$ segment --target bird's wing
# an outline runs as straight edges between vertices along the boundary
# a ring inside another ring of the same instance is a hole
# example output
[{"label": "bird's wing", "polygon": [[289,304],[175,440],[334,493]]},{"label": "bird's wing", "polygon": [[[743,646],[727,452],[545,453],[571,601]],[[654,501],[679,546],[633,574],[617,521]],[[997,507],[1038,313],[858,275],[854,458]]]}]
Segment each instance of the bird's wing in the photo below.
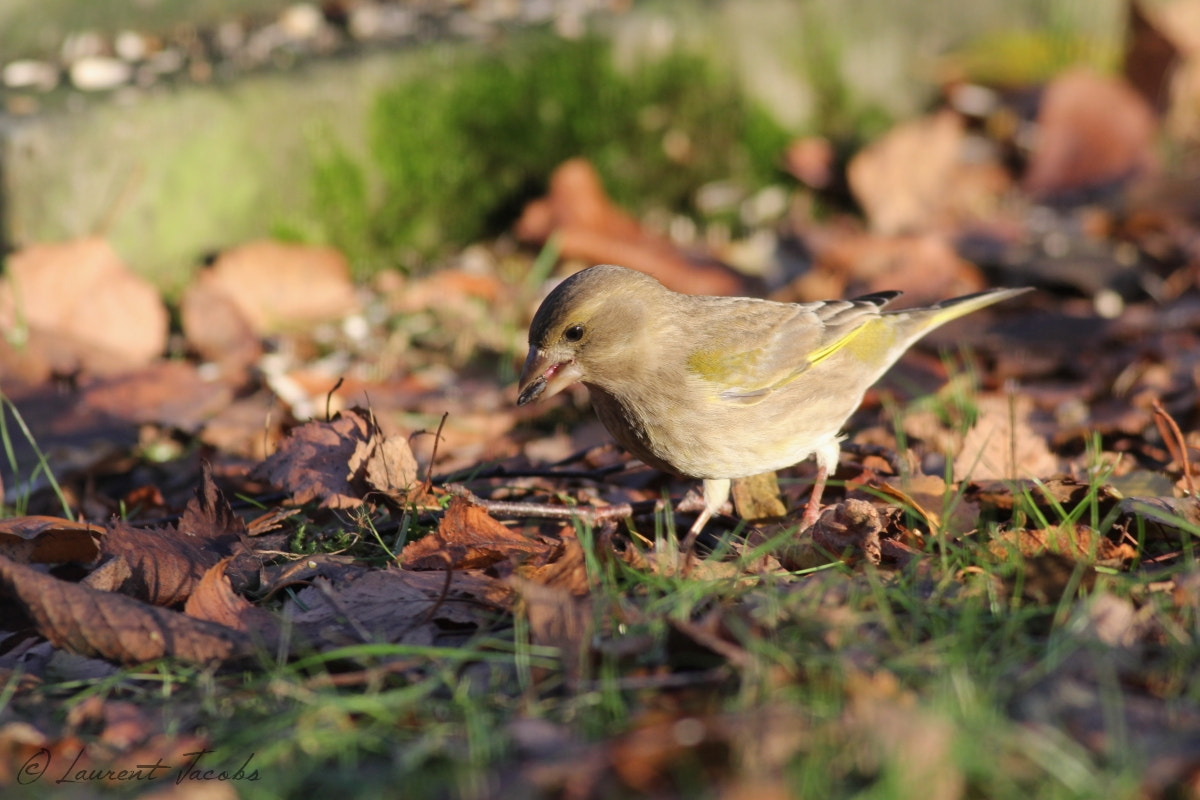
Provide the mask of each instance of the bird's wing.
[{"label": "bird's wing", "polygon": [[789,383],[814,364],[840,350],[869,328],[869,323],[880,318],[880,309],[899,293],[887,292],[855,299],[795,304],[783,304],[741,299],[717,300],[735,314],[723,313],[720,318],[731,322],[721,330],[702,330],[687,360],[688,371],[709,385],[715,400],[749,405],[760,402],[773,391]]}]

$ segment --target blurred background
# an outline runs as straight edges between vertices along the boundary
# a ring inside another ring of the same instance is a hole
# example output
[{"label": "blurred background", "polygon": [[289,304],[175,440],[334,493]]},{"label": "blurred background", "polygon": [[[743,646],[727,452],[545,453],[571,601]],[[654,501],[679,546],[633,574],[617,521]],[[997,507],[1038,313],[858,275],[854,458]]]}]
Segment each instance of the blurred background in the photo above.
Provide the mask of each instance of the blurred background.
[{"label": "blurred background", "polygon": [[[546,194],[554,169],[572,157],[586,158],[611,199],[659,234],[767,278],[776,289],[805,269],[777,245],[783,219],[819,220],[844,210],[882,214],[884,230],[925,230],[932,221],[872,208],[872,195],[914,191],[898,173],[872,191],[846,181],[850,158],[898,124],[939,108],[951,108],[961,131],[912,150],[936,175],[947,158],[990,170],[954,205],[1007,202],[1029,169],[1041,96],[1054,79],[1071,69],[1130,85],[1162,116],[1194,114],[1195,93],[1170,89],[1188,66],[1197,26],[1171,9],[1195,4],[1119,0],[911,1],[883,4],[853,0],[720,0],[677,2],[622,0],[330,0],[322,4],[269,0],[5,0],[0,6],[2,241],[7,248],[102,234],[136,273],[177,294],[206,255],[260,236],[333,245],[346,254],[359,278],[390,268],[419,271],[472,242],[510,236],[527,203]],[[1071,191],[1131,176],[1150,153],[1111,151],[1165,146],[1159,140],[1101,146],[1106,163],[1071,167],[1099,173],[1066,179]],[[1024,184],[1044,201],[1064,188],[1059,175]],[[1169,147],[1180,158],[1192,124],[1181,120]]]}]

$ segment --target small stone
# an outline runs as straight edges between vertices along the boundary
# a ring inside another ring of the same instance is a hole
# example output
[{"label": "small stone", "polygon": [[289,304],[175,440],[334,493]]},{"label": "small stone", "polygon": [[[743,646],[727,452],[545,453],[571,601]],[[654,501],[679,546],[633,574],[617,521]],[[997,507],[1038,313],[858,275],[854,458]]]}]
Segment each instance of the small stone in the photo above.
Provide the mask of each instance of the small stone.
[{"label": "small stone", "polygon": [[300,41],[314,39],[325,25],[324,16],[317,6],[305,3],[290,6],[283,11],[279,19],[279,25],[284,34],[291,40]]},{"label": "small stone", "polygon": [[173,48],[168,48],[153,54],[145,64],[155,73],[161,75],[171,74],[179,71],[183,68],[185,59],[182,52]]},{"label": "small stone", "polygon": [[113,89],[126,84],[132,76],[133,72],[132,66],[126,62],[116,58],[99,56],[81,58],[70,67],[70,78],[73,85],[83,91],[103,91]]},{"label": "small stone", "polygon": [[144,60],[147,56],[150,50],[148,42],[142,34],[132,31],[122,31],[115,37],[114,48],[117,55],[122,59],[129,62],[136,62]]},{"label": "small stone", "polygon": [[370,2],[366,2],[354,7],[350,12],[348,29],[352,37],[361,41],[399,39],[413,35],[417,29],[417,15],[413,10],[404,7]]},{"label": "small stone", "polygon": [[96,31],[83,31],[70,34],[65,38],[60,49],[61,60],[69,65],[86,58],[105,55],[107,49],[105,39]]},{"label": "small stone", "polygon": [[4,68],[2,77],[4,85],[11,89],[36,89],[42,91],[51,91],[59,82],[59,70],[52,64],[45,62],[33,60],[18,60],[7,64]]}]

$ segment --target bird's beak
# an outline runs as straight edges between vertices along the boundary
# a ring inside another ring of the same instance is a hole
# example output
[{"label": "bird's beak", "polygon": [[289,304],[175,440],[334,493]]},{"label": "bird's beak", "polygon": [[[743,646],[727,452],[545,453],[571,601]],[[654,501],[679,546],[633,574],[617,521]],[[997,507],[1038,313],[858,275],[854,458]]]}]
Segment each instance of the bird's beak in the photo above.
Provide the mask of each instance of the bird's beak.
[{"label": "bird's beak", "polygon": [[559,360],[552,355],[536,348],[531,348],[524,365],[519,382],[518,406],[522,406],[544,397],[551,397],[582,378],[582,371],[573,360]]}]

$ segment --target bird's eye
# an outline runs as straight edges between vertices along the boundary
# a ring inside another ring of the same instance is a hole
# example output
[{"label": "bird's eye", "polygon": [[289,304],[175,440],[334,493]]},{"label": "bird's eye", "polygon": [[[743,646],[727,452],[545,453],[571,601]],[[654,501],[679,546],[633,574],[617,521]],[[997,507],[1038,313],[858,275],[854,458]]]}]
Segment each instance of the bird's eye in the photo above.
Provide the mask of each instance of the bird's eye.
[{"label": "bird's eye", "polygon": [[583,338],[584,332],[584,326],[576,324],[566,329],[564,333],[564,338],[570,342],[578,342]]}]

